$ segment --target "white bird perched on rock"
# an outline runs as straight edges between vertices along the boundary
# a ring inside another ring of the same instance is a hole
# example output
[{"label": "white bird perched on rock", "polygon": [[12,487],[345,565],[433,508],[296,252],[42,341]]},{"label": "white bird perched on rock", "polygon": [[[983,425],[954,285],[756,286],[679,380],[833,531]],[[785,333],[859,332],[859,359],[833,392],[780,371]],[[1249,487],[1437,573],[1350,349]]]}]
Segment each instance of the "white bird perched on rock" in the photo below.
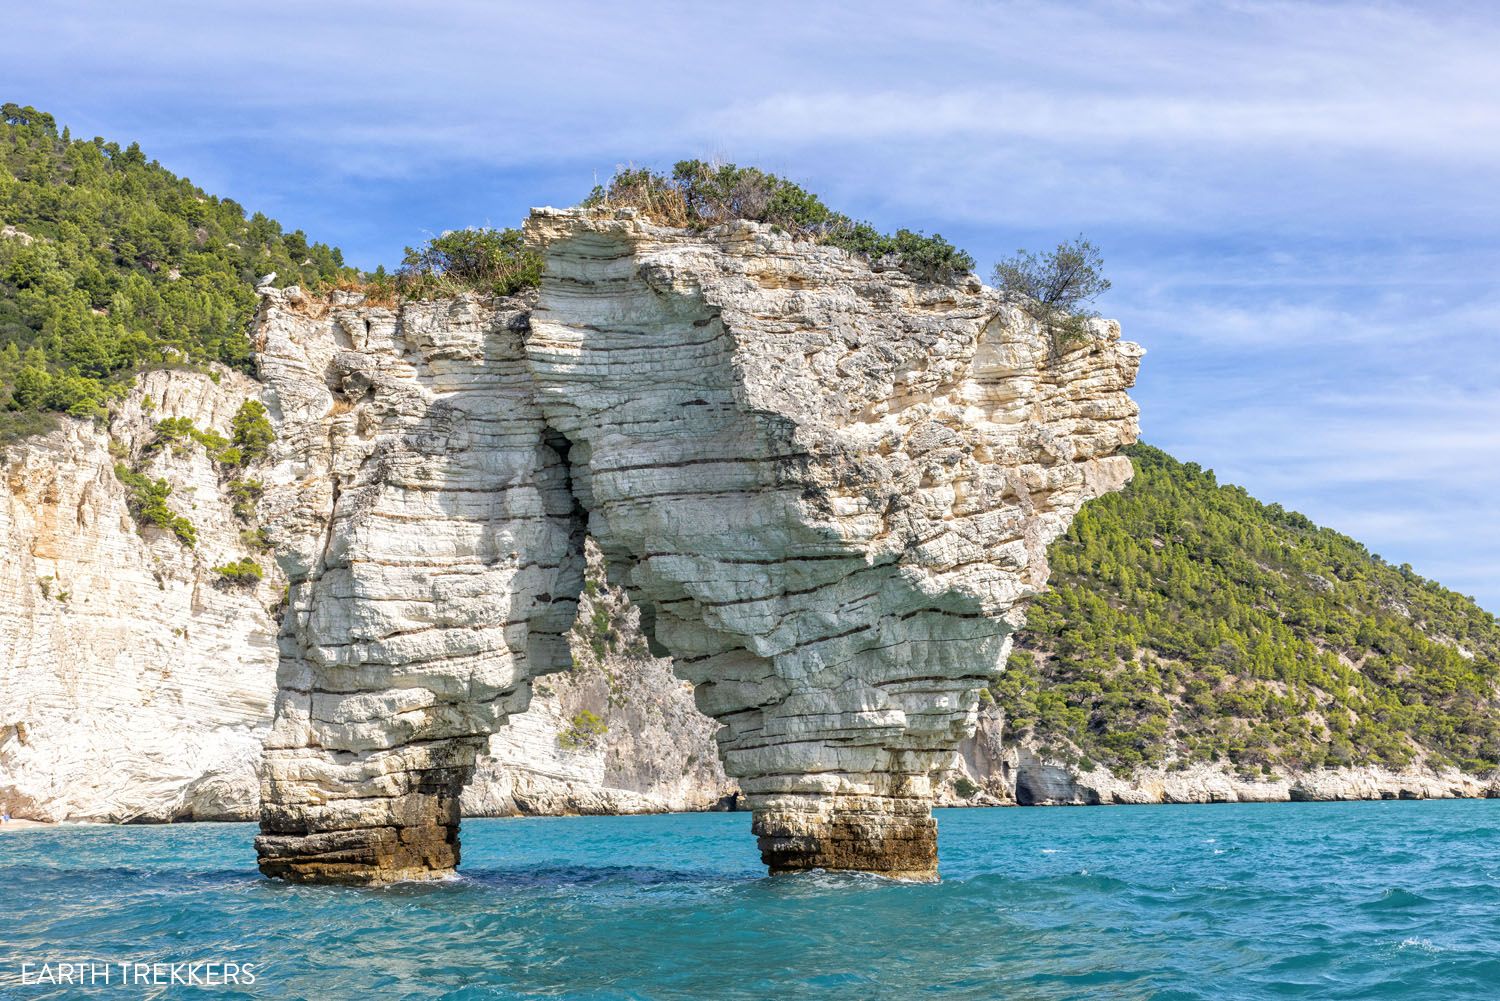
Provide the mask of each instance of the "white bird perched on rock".
[{"label": "white bird perched on rock", "polygon": [[270,286],[277,276],[275,271],[261,277],[256,284],[256,289],[264,288]]}]

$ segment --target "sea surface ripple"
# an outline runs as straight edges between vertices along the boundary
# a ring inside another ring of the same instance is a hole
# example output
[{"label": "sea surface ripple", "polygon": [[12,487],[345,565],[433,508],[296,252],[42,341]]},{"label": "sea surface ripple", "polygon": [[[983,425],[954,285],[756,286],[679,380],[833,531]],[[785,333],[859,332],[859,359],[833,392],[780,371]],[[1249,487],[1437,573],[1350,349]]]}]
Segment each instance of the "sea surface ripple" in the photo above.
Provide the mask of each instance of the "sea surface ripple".
[{"label": "sea surface ripple", "polygon": [[[251,824],[116,828],[70,827],[0,834],[0,998],[103,997],[406,998],[753,999],[773,998],[1134,999],[1459,999],[1500,997],[1500,801],[938,810],[943,881],[924,886],[844,873],[765,877],[745,813],[465,821],[462,877],[439,883],[362,889],[290,886],[261,879],[255,872]],[[91,961],[102,963],[216,961],[256,965],[253,986],[136,988],[21,985],[21,963]]]}]

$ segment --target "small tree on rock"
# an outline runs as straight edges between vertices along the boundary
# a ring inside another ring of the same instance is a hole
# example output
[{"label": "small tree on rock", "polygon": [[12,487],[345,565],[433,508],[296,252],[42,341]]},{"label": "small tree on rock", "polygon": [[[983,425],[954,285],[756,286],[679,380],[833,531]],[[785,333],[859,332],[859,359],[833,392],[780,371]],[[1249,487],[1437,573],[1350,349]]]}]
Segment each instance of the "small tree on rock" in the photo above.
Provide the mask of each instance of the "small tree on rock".
[{"label": "small tree on rock", "polygon": [[1051,336],[1054,350],[1061,352],[1089,337],[1090,322],[1099,316],[1091,307],[1092,302],[1111,287],[1110,281],[1102,276],[1102,258],[1095,246],[1081,236],[1074,240],[1060,243],[1054,251],[1040,255],[1022,250],[995,266],[994,279],[997,287],[1044,327]]},{"label": "small tree on rock", "polygon": [[267,408],[257,400],[246,400],[231,420],[234,446],[239,449],[242,462],[247,465],[265,458],[271,445],[275,440],[275,432],[267,416]]}]

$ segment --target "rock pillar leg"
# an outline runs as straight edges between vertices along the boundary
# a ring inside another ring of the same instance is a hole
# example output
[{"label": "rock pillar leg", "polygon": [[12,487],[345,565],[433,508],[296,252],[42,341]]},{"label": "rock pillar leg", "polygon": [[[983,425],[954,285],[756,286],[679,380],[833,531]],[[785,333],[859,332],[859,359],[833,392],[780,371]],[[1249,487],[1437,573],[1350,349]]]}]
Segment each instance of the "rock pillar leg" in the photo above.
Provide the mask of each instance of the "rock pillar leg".
[{"label": "rock pillar leg", "polygon": [[459,863],[459,797],[485,742],[471,739],[440,741],[360,755],[325,754],[312,749],[268,752],[271,790],[256,843],[262,874],[295,882],[367,884],[404,880],[441,878],[451,874]]},{"label": "rock pillar leg", "polygon": [[339,297],[317,304],[278,290],[265,296],[259,329],[262,370],[280,418],[277,457],[261,512],[291,586],[279,636],[278,696],[264,757],[259,865],[265,875],[301,882],[361,884],[446,877],[459,863],[460,794],[491,734],[529,704],[531,679],[569,665],[566,638],[582,583],[583,530],[565,459],[533,400],[520,343],[527,311],[524,301],[463,299],[382,309]]},{"label": "rock pillar leg", "polygon": [[937,827],[927,799],[836,795],[799,798],[786,797],[755,809],[753,831],[757,836],[763,862],[772,874],[817,869],[862,871],[899,879],[928,881],[937,879]]}]

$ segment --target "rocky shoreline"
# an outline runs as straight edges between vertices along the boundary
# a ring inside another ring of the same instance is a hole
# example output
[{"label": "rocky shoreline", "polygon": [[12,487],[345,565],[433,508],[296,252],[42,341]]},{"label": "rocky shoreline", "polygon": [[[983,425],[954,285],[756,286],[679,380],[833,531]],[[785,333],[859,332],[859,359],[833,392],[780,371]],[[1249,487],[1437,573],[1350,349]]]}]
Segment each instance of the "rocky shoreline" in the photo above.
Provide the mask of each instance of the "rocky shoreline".
[{"label": "rocky shoreline", "polygon": [[1141,770],[1122,778],[1101,765],[1087,771],[1076,765],[1079,755],[1064,756],[1041,747],[1025,737],[1018,740],[1008,736],[1002,714],[991,709],[981,714],[974,735],[959,747],[959,765],[941,791],[938,805],[1111,805],[1473,798],[1500,798],[1500,774],[1478,776],[1451,769],[1414,768],[1398,771],[1377,767],[1353,767],[1296,773],[1282,771],[1250,779],[1220,766],[1201,764]]},{"label": "rocky shoreline", "polygon": [[[1073,781],[1071,792],[1062,797],[1037,799],[1000,799],[983,791],[965,797],[950,790],[934,799],[935,808],[990,809],[1039,807],[1208,805],[1241,803],[1409,801],[1463,799],[1500,799],[1500,781],[1455,773],[1443,775],[1348,769],[1336,773],[1277,778],[1263,782],[1246,782],[1218,771],[1189,778],[1180,783],[1100,783]],[[664,797],[604,787],[589,788],[548,786],[524,778],[512,785],[512,798],[480,802],[476,812],[464,812],[465,819],[510,819],[539,817],[626,816],[749,811],[741,794],[731,791],[710,804],[685,807]],[[258,819],[258,808],[243,815],[122,823],[70,820],[56,821],[13,818],[0,826],[0,833],[79,827],[165,826],[170,823],[252,822]]]}]

